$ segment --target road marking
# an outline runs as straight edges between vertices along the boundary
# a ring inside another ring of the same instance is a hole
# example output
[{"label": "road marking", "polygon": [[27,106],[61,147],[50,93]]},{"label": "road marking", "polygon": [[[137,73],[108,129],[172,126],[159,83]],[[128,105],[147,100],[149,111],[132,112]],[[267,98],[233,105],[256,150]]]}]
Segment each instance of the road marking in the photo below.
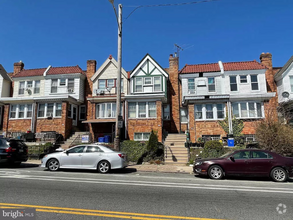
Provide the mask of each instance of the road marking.
[{"label": "road marking", "polygon": [[197,220],[222,220],[220,219],[208,218],[190,217],[180,216],[162,215],[148,214],[138,213],[124,212],[112,211],[94,210],[88,209],[70,208],[60,207],[40,206],[36,205],[16,204],[4,203],[0,203],[0,205],[11,206],[20,208],[24,207],[31,208],[36,208],[36,211],[43,212],[57,213],[70,214],[81,215],[98,216],[115,218],[132,219],[153,220],[165,219],[163,220],[171,219],[176,219]]},{"label": "road marking", "polygon": [[82,183],[102,184],[121,185],[143,186],[156,187],[170,188],[193,189],[200,189],[204,190],[208,189],[213,190],[241,191],[248,192],[255,192],[276,193],[293,194],[292,188],[275,188],[253,187],[244,187],[238,186],[223,185],[225,186],[220,185],[216,185],[194,184],[180,183],[158,182],[136,181],[109,180],[99,179],[70,178],[56,177],[39,176],[35,176],[27,177],[27,174],[22,178],[18,176],[0,176],[0,178],[11,178],[27,180],[51,181]]}]

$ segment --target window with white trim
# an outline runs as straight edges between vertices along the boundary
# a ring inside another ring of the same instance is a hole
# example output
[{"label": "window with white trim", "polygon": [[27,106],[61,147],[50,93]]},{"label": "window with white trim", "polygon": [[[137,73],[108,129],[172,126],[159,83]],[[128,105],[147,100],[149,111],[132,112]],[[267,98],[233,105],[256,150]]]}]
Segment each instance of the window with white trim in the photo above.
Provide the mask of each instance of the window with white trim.
[{"label": "window with white trim", "polygon": [[150,133],[134,133],[134,140],[137,141],[148,141],[150,136]]},{"label": "window with white trim", "polygon": [[25,81],[21,81],[20,83],[19,81],[19,90],[18,94],[21,95],[23,95],[25,90]]},{"label": "window with white trim", "polygon": [[59,86],[66,86],[66,79],[63,78],[59,80]]},{"label": "window with white trim", "polygon": [[58,85],[58,79],[52,79],[51,82],[51,93],[57,93]]},{"label": "window with white trim", "polygon": [[238,91],[237,84],[237,80],[236,76],[230,76],[230,91]]},{"label": "window with white trim", "polygon": [[259,90],[258,81],[258,76],[256,75],[250,75],[251,79],[251,89],[254,90]]},{"label": "window with white trim", "polygon": [[87,106],[83,105],[81,106],[80,107],[80,115],[79,119],[81,120],[85,120],[86,118],[86,107]]},{"label": "window with white trim", "polygon": [[243,83],[247,83],[247,75],[240,75],[240,83],[242,84]]},{"label": "window with white trim", "polygon": [[217,104],[198,104],[194,106],[194,114],[195,120],[220,120],[225,118],[225,104],[221,103]]},{"label": "window with white trim", "polygon": [[154,101],[152,102],[129,102],[128,105],[128,117],[131,118],[156,118],[157,116],[156,106],[156,102]]},{"label": "window with white trim", "polygon": [[165,120],[169,120],[170,118],[170,104],[166,104],[168,105],[164,105],[163,108],[163,119]]},{"label": "window with white trim", "polygon": [[215,78],[213,77],[209,77],[208,80],[208,91],[211,92],[215,92]]},{"label": "window with white trim", "polygon": [[147,77],[135,77],[134,84],[135,82],[135,88],[134,86],[135,92],[158,92],[162,91],[162,80],[161,76],[151,76]]},{"label": "window with white trim", "polygon": [[62,103],[43,103],[38,105],[38,118],[56,117],[61,117],[62,115]]},{"label": "window with white trim", "polygon": [[40,93],[40,80],[36,80],[34,83],[34,94],[36,94]]},{"label": "window with white trim", "polygon": [[245,141],[246,142],[255,142],[256,140],[256,136],[253,134],[246,134],[244,135]]},{"label": "window with white trim", "polygon": [[194,106],[195,115],[195,119],[203,119],[202,105],[200,104]]},{"label": "window with white trim", "polygon": [[32,104],[17,104],[15,105],[11,105],[10,108],[10,113],[9,118],[12,119],[30,119],[32,116]]},{"label": "window with white trim", "polygon": [[188,112],[187,108],[180,108],[180,117],[181,123],[188,123]]},{"label": "window with white trim", "polygon": [[195,92],[195,79],[188,79],[188,94],[194,94]]},{"label": "window with white trim", "polygon": [[262,106],[262,104],[257,102],[241,102],[237,103],[232,103],[232,111],[234,116],[238,118],[259,118],[263,117]]},{"label": "window with white trim", "polygon": [[74,79],[68,79],[68,81],[67,88],[69,93],[73,93],[74,91]]},{"label": "window with white trim", "polygon": [[[116,118],[116,103],[98,103],[100,104],[96,104],[96,118]],[[120,115],[122,115],[122,105],[121,103],[120,110]]]}]

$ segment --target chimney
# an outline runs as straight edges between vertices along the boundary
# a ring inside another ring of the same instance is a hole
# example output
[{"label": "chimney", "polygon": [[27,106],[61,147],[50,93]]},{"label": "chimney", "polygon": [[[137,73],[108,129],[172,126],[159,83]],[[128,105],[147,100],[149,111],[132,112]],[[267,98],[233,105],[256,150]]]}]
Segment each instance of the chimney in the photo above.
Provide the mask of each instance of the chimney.
[{"label": "chimney", "polygon": [[270,53],[262,53],[260,56],[260,60],[262,64],[266,66],[268,68],[272,68],[272,54]]},{"label": "chimney", "polygon": [[171,128],[170,132],[180,132],[180,96],[179,75],[179,57],[177,56],[173,56],[173,54],[170,54],[169,59],[169,70],[168,68],[169,78],[168,99],[170,103],[171,117]]},{"label": "chimney", "polygon": [[22,71],[24,67],[24,63],[21,61],[14,63],[14,70],[13,75],[15,75],[21,71],[21,69]]},{"label": "chimney", "polygon": [[95,74],[96,70],[96,60],[88,60],[87,63],[87,70],[86,74],[88,85],[86,92],[87,93],[86,95],[92,94],[93,92],[93,82],[91,81],[91,77]]}]

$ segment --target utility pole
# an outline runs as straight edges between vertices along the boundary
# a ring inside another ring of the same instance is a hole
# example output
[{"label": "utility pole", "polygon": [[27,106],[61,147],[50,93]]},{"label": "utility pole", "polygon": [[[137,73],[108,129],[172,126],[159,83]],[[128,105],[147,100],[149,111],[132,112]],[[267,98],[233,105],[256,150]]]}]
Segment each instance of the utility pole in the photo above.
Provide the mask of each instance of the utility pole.
[{"label": "utility pole", "polygon": [[116,85],[117,89],[116,100],[116,119],[115,130],[114,147],[115,149],[120,150],[120,133],[121,123],[123,126],[123,123],[121,113],[121,79],[122,49],[122,4],[118,4],[118,16],[116,9],[114,5],[114,0],[109,0],[109,1],[112,5],[116,16],[118,27],[118,52],[117,57],[118,61],[117,74],[117,81]]}]

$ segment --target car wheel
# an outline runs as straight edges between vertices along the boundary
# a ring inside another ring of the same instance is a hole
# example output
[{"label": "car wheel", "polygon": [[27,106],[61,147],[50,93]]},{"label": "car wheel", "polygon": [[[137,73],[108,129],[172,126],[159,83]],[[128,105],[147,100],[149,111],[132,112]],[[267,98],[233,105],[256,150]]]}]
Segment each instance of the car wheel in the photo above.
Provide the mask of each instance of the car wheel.
[{"label": "car wheel", "polygon": [[271,172],[271,178],[276,182],[283,182],[287,180],[288,176],[287,172],[284,169],[280,167],[278,167],[274,168]]},{"label": "car wheel", "polygon": [[214,165],[210,167],[208,171],[208,174],[211,179],[219,179],[223,178],[224,173],[222,168],[221,167],[217,165]]},{"label": "car wheel", "polygon": [[59,166],[59,161],[56,159],[50,159],[47,164],[47,168],[51,171],[57,171],[58,170],[60,165]]},{"label": "car wheel", "polygon": [[110,163],[107,161],[101,161],[98,165],[98,171],[101,173],[108,173],[110,170]]}]

